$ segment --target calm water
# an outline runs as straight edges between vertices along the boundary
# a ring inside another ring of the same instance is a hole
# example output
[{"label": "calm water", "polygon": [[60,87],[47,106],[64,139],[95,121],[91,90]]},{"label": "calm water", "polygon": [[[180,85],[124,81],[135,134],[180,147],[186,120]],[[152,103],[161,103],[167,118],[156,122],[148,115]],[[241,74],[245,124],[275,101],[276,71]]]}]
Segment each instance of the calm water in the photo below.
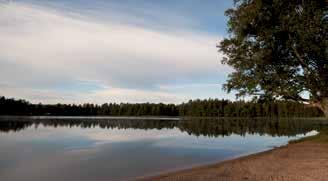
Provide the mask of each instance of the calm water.
[{"label": "calm water", "polygon": [[133,118],[124,118],[98,117],[86,118],[80,117],[76,118],[64,117],[33,117],[25,118],[1,117],[0,122],[0,175],[1,181],[29,180],[37,181],[45,180],[49,181],[56,180],[114,180],[131,179],[141,176],[150,175],[162,172],[215,162],[265,150],[286,144],[289,140],[296,139],[309,135],[315,134],[325,123],[319,120],[295,120],[233,119],[196,119],[184,120],[165,118],[158,119],[152,118],[139,119]]}]

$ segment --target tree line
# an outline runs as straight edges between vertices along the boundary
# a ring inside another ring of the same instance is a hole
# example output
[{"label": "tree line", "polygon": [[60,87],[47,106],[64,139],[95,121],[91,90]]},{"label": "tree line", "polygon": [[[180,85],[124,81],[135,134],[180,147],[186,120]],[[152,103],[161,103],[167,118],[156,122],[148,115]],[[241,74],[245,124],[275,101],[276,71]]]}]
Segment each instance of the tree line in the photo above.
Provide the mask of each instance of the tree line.
[{"label": "tree line", "polygon": [[196,100],[191,100],[185,103],[179,104],[147,103],[119,103],[106,103],[101,105],[88,103],[84,104],[33,104],[25,100],[19,100],[11,98],[0,97],[0,115],[29,115],[40,116],[44,115],[65,116],[146,116],[182,116],[205,117],[320,117],[324,116],[323,112],[319,109],[310,105],[292,101],[283,101],[279,100],[267,102],[255,101],[234,101],[214,99]]}]

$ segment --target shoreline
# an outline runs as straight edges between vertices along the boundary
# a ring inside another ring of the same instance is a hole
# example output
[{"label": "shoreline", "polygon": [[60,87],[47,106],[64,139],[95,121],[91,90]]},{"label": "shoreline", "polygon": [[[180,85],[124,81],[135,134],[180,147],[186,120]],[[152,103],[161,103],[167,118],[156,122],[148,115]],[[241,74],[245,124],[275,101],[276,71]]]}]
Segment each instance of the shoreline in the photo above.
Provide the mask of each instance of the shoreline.
[{"label": "shoreline", "polygon": [[[265,151],[231,159],[222,161],[217,163],[193,167],[189,169],[185,169],[160,173],[157,175],[141,177],[136,179],[145,181],[160,180],[166,181],[175,180],[229,180],[233,181],[242,180],[275,180],[279,181],[288,180],[325,180],[328,176],[328,143],[319,141],[322,136],[318,136],[309,137],[299,140],[293,141],[283,146],[278,147]],[[324,137],[326,140],[326,135]]]},{"label": "shoreline", "polygon": [[272,147],[272,148],[267,150],[254,153],[247,154],[235,156],[235,157],[225,159],[218,161],[214,161],[206,163],[196,164],[195,164],[181,168],[173,169],[150,174],[148,175],[141,176],[136,178],[136,180],[142,181],[145,180],[152,180],[157,178],[169,176],[175,174],[183,173],[184,172],[188,172],[194,170],[198,170],[210,168],[219,165],[224,164],[227,162],[232,162],[232,161],[245,159],[248,157],[255,156],[260,154],[264,154],[267,152],[269,152],[279,148],[286,147],[289,143],[286,145],[284,145],[276,147]]}]

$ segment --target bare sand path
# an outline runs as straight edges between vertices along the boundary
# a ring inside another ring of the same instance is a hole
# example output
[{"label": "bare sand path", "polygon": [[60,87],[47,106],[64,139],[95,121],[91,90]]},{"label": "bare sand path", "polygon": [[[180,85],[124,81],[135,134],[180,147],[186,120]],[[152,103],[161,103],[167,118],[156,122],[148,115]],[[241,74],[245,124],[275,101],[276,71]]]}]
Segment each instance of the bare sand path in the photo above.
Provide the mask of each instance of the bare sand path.
[{"label": "bare sand path", "polygon": [[311,141],[299,142],[301,143],[290,144],[286,146],[269,151],[244,157],[212,165],[194,168],[192,169],[180,171],[142,179],[143,180],[178,181],[213,181],[211,180],[220,181],[238,181],[242,180],[249,181],[322,181],[328,181],[328,143],[320,143]]}]

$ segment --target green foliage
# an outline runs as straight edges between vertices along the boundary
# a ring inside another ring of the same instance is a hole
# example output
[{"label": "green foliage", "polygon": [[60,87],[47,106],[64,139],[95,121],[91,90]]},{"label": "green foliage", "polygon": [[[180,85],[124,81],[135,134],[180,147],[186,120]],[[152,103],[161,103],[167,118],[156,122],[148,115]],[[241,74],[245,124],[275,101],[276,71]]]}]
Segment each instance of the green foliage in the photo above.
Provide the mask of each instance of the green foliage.
[{"label": "green foliage", "polygon": [[251,102],[239,101],[233,102],[226,100],[209,99],[207,100],[191,100],[187,103],[185,103],[178,105],[179,111],[179,116],[205,117],[320,117],[324,114],[318,108],[297,102],[293,101],[282,101],[260,102]]},{"label": "green foliage", "polygon": [[[324,111],[328,111],[328,104],[324,102],[328,99],[328,10],[327,1],[323,0],[293,0],[289,1],[283,0],[235,0],[235,4],[236,8],[227,10],[226,14],[229,18],[228,31],[231,35],[220,43],[219,48],[227,57],[221,61],[233,67],[235,71],[229,75],[229,79],[224,87],[229,92],[233,90],[238,90],[237,96],[254,95],[258,95],[263,98],[280,98],[313,103]],[[305,91],[311,95],[309,100],[305,99],[301,96]]]},{"label": "green foliage", "polygon": [[165,104],[161,103],[157,104],[151,103],[141,103],[135,104],[123,103],[119,104],[113,103],[106,103],[101,105],[91,104],[83,104],[79,105],[69,104],[57,104],[53,105],[33,104],[23,100],[7,99],[3,97],[0,97],[0,115],[46,115],[69,116],[89,116],[96,115],[119,116],[181,116],[204,117],[320,117],[324,115],[318,108],[297,102],[287,101],[273,101],[269,103],[265,102],[249,102],[241,101],[233,102],[226,100],[211,99],[199,100],[191,100],[188,102],[177,105],[173,104]]}]

